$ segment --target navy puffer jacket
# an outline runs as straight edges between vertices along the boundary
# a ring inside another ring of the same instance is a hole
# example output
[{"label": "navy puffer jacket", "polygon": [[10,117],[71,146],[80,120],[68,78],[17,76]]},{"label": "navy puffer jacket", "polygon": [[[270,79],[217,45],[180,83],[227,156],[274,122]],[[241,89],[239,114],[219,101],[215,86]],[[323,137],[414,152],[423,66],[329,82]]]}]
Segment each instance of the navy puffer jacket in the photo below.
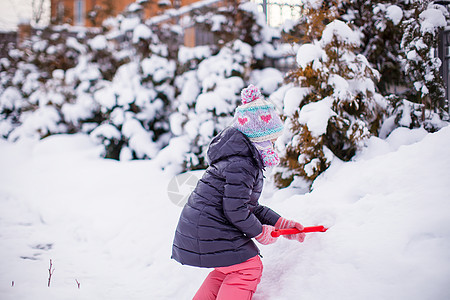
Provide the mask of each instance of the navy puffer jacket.
[{"label": "navy puffer jacket", "polygon": [[245,135],[236,129],[229,127],[212,140],[207,153],[210,165],[192,193],[181,214],[174,238],[172,258],[183,264],[201,267],[222,267],[241,263],[259,254],[259,250],[251,238],[255,237],[262,232],[262,224],[274,225],[280,216],[269,208],[259,205],[258,201],[263,187],[263,164],[260,156],[255,147]]}]

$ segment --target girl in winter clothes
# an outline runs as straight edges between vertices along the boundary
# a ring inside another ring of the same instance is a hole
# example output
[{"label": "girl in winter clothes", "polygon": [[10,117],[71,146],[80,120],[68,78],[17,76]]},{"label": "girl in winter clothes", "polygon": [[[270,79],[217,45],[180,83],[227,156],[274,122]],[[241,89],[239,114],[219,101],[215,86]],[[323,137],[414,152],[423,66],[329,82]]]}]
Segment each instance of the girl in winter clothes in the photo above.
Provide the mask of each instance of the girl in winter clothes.
[{"label": "girl in winter clothes", "polygon": [[[275,229],[291,228],[295,227],[302,230],[303,226],[297,222],[285,219],[269,208],[257,203],[263,187],[263,168],[275,166],[279,160],[272,143],[282,134],[283,125],[272,104],[264,100],[256,87],[251,85],[241,92],[242,104],[236,108],[233,125],[225,129],[213,139],[208,149],[207,155],[210,165],[190,196],[181,214],[174,238],[172,257],[182,264],[200,267],[215,268],[207,277],[194,297],[195,300],[215,299],[236,300],[251,299],[261,278],[263,266],[259,256],[259,250],[251,238],[264,245],[273,243],[277,240],[270,233]],[[303,242],[305,235],[300,233],[284,237]]]}]

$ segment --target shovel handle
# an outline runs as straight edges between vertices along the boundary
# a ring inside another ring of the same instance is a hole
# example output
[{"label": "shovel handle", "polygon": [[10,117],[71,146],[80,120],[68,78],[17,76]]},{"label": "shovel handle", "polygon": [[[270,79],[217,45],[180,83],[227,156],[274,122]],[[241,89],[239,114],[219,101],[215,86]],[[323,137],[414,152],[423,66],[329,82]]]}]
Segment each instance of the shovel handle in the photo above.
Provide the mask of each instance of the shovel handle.
[{"label": "shovel handle", "polygon": [[304,227],[303,231],[296,228],[281,229],[277,229],[271,232],[272,237],[278,237],[281,235],[286,235],[302,233],[320,232],[324,232],[327,231],[327,228],[321,225],[317,226]]}]

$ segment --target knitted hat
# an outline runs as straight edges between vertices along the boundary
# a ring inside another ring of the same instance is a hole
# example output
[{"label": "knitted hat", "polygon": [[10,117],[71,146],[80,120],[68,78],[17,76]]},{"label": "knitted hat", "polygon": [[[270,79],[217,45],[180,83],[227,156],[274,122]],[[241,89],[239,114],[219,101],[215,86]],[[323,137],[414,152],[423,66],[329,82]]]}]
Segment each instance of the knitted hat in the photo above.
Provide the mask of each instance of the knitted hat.
[{"label": "knitted hat", "polygon": [[278,138],[282,134],[283,124],[273,104],[263,99],[263,98],[258,88],[250,84],[249,86],[241,91],[241,95],[242,105],[238,106],[235,111],[234,122],[234,126],[243,133],[253,142],[259,142],[266,141]]}]

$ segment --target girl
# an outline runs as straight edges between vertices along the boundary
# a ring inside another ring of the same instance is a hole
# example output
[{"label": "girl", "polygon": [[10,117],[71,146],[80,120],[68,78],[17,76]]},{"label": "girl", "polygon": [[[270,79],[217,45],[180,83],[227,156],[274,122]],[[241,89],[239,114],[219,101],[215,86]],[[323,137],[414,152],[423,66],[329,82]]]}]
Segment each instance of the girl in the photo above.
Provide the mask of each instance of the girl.
[{"label": "girl", "polygon": [[[207,277],[194,297],[194,300],[219,299],[247,300],[252,298],[260,281],[263,267],[259,255],[259,250],[251,238],[264,245],[273,243],[277,240],[270,235],[274,229],[295,227],[302,230],[303,226],[298,222],[286,220],[269,208],[258,204],[263,185],[263,169],[274,166],[280,161],[271,144],[282,134],[283,125],[273,105],[263,99],[259,90],[252,85],[241,91],[242,104],[236,108],[233,125],[225,129],[212,140],[207,152],[209,166],[192,193],[181,214],[174,238],[172,257],[182,264],[200,267],[215,268]],[[302,242],[306,234],[300,233],[284,237]]]}]

